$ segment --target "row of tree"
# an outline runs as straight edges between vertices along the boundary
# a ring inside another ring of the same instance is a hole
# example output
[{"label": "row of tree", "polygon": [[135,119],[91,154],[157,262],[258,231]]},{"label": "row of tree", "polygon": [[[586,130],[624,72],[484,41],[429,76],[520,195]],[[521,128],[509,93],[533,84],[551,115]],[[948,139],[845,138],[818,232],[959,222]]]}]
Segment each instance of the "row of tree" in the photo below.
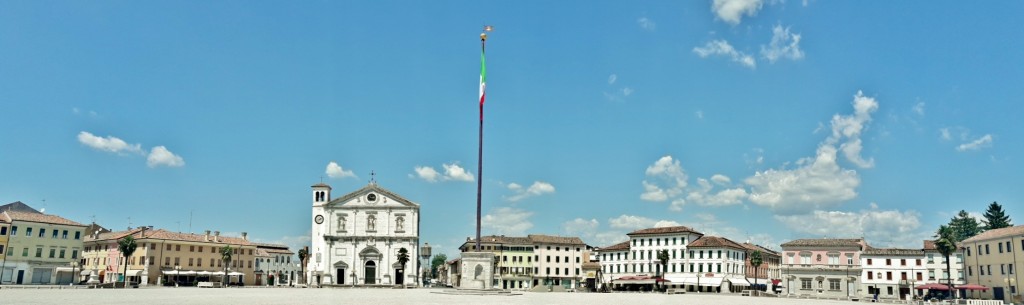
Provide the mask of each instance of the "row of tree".
[{"label": "row of tree", "polygon": [[[1012,226],[1012,222],[1001,206],[996,201],[988,206],[981,224],[964,210],[962,210],[945,225],[941,225],[935,235],[935,245],[937,250],[945,257],[946,265],[946,274],[952,276],[949,257],[958,250],[958,244],[962,241],[988,230],[993,230]],[[947,280],[947,285],[952,291],[952,281]]]}]

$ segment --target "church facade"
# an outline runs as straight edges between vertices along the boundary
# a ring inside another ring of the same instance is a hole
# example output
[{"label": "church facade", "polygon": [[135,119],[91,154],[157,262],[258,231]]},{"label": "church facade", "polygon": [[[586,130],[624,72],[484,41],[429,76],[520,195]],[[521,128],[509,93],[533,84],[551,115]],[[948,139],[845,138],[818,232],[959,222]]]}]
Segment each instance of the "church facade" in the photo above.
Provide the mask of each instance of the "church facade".
[{"label": "church facade", "polygon": [[[420,225],[420,205],[379,186],[371,181],[367,186],[337,198],[331,198],[331,186],[321,183],[312,186],[313,199],[311,220],[312,226],[310,256],[307,263],[307,280],[313,285],[373,286],[378,285],[420,285],[417,278]],[[398,255],[403,248],[409,259],[404,266],[399,263]]]}]

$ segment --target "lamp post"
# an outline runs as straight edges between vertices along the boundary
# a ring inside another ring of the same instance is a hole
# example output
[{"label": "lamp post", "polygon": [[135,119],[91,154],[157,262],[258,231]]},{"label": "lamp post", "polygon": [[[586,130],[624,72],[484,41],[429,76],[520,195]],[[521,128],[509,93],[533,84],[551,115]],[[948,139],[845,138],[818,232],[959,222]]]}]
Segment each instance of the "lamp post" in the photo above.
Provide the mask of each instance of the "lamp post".
[{"label": "lamp post", "polygon": [[700,293],[701,289],[700,283],[701,273],[697,273],[697,288],[696,286],[697,293]]}]

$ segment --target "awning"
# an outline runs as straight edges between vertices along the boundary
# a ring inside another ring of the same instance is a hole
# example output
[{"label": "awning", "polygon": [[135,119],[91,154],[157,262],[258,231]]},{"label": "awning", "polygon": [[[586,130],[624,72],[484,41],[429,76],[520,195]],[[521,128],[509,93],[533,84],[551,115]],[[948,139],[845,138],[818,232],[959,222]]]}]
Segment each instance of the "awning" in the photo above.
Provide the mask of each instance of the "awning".
[{"label": "awning", "polygon": [[162,274],[171,275],[178,275],[179,273],[179,271],[177,270],[164,270],[163,269]]},{"label": "awning", "polygon": [[751,285],[747,280],[743,279],[738,279],[734,278],[732,279],[728,279],[732,286],[751,286]]},{"label": "awning", "polygon": [[85,276],[91,275],[93,271],[91,270],[82,270],[80,273],[80,275]]},{"label": "awning", "polygon": [[239,276],[244,275],[243,273],[239,272],[231,272],[227,274],[230,276]]},{"label": "awning", "polygon": [[58,273],[63,272],[74,272],[73,268],[71,267],[56,267],[54,271]]},{"label": "awning", "polygon": [[711,278],[699,278],[699,286],[712,287],[717,287],[721,286],[722,280],[724,279],[720,278],[713,277]]},{"label": "awning", "polygon": [[209,271],[199,271],[195,273],[197,274],[195,275],[200,276],[209,276],[213,273]]},{"label": "awning", "polygon": [[180,271],[180,275],[190,276],[192,275],[196,275],[196,272],[194,271]]},{"label": "awning", "polygon": [[[687,284],[687,278],[683,277],[665,277],[666,281],[667,280],[673,284],[680,285]],[[692,278],[694,283],[695,283],[695,278]]]},{"label": "awning", "polygon": [[127,275],[130,276],[141,276],[143,270],[134,270],[130,269],[127,271]]},{"label": "awning", "polygon": [[966,284],[962,285],[959,285],[955,287],[955,289],[972,290],[981,290],[985,291],[989,289],[988,287],[976,284]]}]

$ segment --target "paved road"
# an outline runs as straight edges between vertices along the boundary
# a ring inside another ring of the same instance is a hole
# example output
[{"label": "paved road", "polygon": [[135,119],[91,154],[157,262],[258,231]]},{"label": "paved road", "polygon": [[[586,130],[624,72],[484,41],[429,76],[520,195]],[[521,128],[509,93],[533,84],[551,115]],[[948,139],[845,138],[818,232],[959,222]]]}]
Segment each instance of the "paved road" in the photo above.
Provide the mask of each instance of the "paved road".
[{"label": "paved road", "polygon": [[166,304],[170,305],[193,304],[418,304],[452,305],[457,304],[544,304],[613,305],[692,304],[706,305],[721,304],[856,304],[848,301],[806,300],[778,298],[760,298],[744,297],[734,294],[699,294],[671,295],[644,293],[613,293],[609,294],[587,293],[539,293],[527,292],[514,296],[481,296],[436,294],[441,289],[312,289],[290,288],[159,288],[122,289],[0,289],[0,304],[52,304],[69,305],[90,304],[105,305],[128,304]]}]

